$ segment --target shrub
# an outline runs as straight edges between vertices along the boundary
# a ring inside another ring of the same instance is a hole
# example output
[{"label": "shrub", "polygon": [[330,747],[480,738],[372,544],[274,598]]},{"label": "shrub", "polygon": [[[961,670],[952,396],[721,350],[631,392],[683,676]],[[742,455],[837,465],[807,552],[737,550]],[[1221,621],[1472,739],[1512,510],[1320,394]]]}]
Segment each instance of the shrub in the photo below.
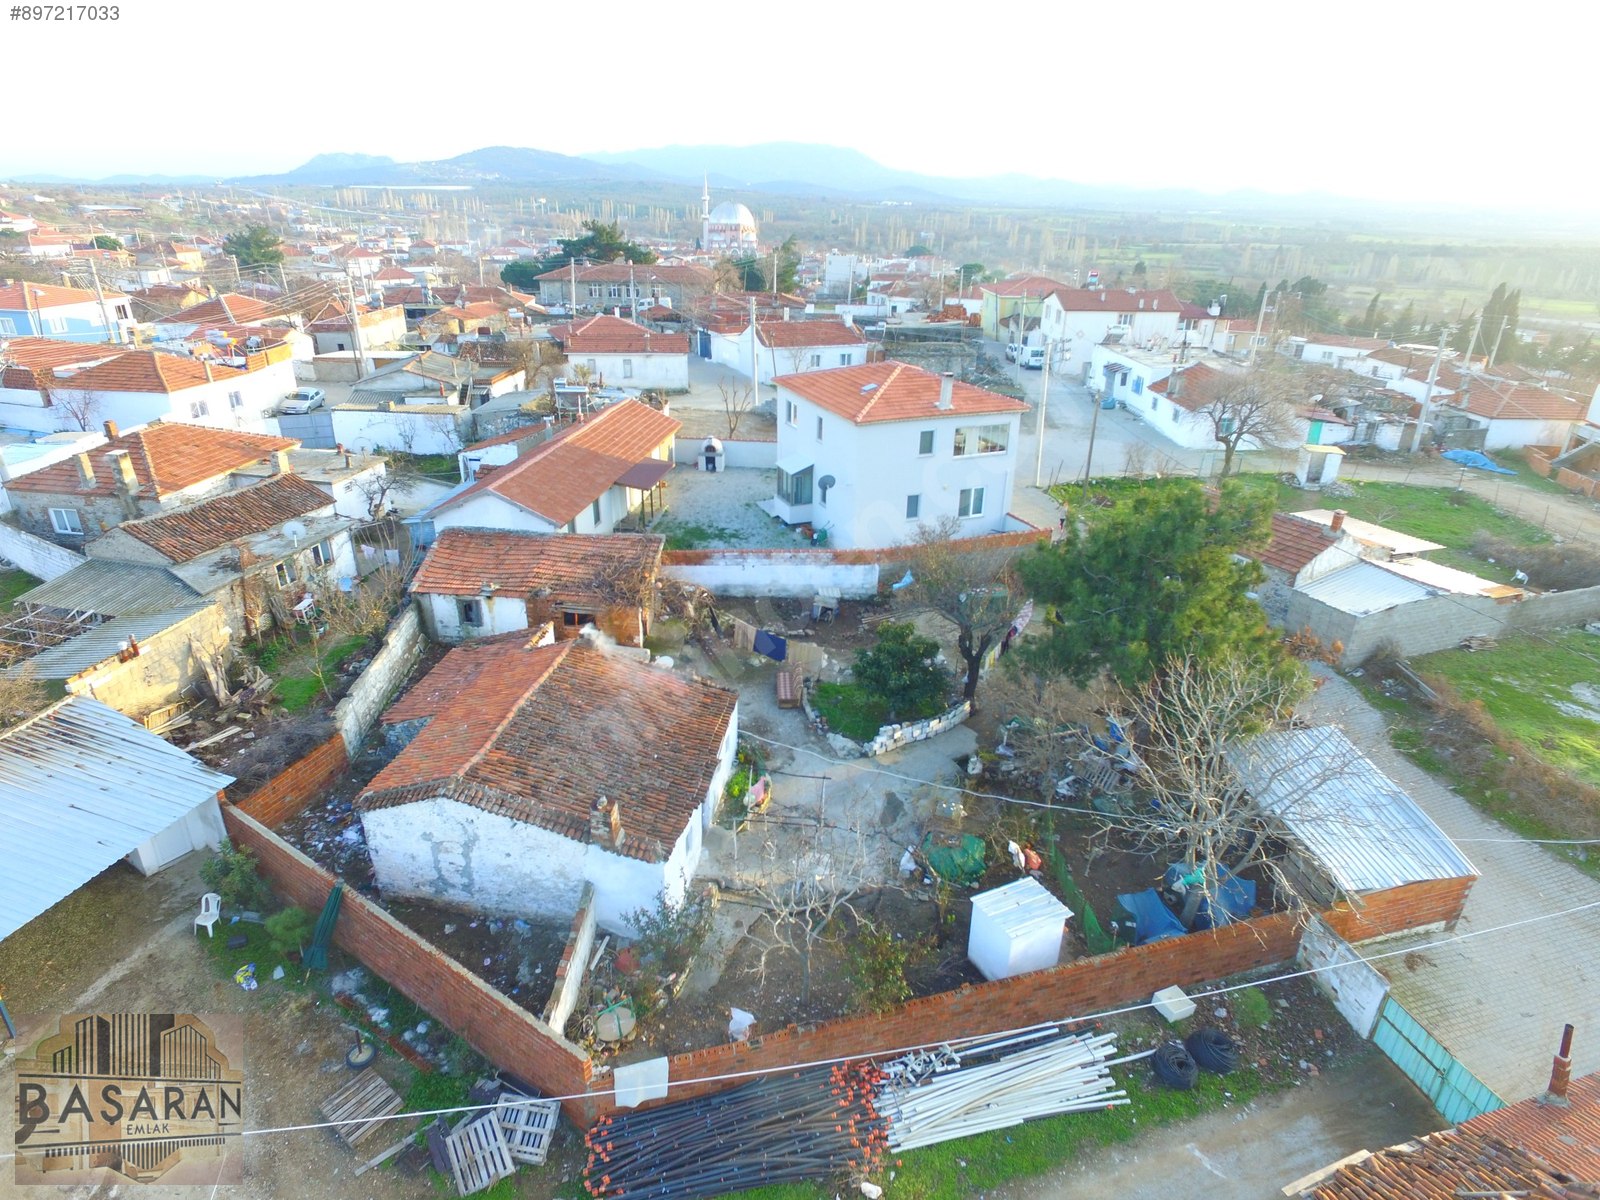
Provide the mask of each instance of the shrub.
[{"label": "shrub", "polygon": [[310,914],[302,908],[291,906],[266,919],[264,925],[274,949],[280,957],[285,958],[303,949],[311,935],[314,922]]},{"label": "shrub", "polygon": [[639,931],[633,944],[642,966],[652,969],[664,979],[681,971],[687,967],[710,931],[713,911],[709,896],[705,891],[688,895],[682,904],[673,907],[664,894],[652,905],[625,914],[624,922]]},{"label": "shrub", "polygon": [[224,907],[248,910],[258,910],[266,906],[271,900],[270,888],[257,872],[255,855],[248,850],[235,848],[230,839],[225,838],[219,843],[215,855],[201,866],[201,878],[207,887],[220,895]]},{"label": "shrub", "polygon": [[906,976],[907,969],[927,950],[926,939],[907,939],[899,936],[892,930],[864,920],[847,949],[847,970],[853,987],[851,1002],[853,1009],[877,1014],[886,1013],[911,998],[912,988]]},{"label": "shrub", "polygon": [[941,707],[950,687],[950,671],[935,661],[939,651],[938,643],[918,633],[911,623],[891,623],[880,625],[876,644],[856,655],[853,673],[855,683],[869,694],[882,700],[888,707],[891,719],[914,719],[934,713]]}]

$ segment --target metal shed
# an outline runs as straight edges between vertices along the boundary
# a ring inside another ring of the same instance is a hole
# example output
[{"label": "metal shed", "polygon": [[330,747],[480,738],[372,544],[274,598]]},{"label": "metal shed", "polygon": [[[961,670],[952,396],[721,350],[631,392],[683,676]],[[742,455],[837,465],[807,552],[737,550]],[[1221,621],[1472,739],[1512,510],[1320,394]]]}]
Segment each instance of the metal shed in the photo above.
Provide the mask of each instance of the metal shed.
[{"label": "metal shed", "polygon": [[1300,844],[1319,869],[1345,894],[1360,894],[1422,881],[1476,876],[1478,871],[1451,840],[1406,793],[1353,745],[1339,727],[1321,727],[1263,733],[1228,753],[1242,785],[1267,810],[1277,815],[1292,838]]},{"label": "metal shed", "polygon": [[99,701],[72,696],[0,736],[0,845],[5,853],[0,875],[0,940],[6,937],[122,858],[147,876],[195,849],[216,844],[224,834],[217,796],[234,779],[210,768]]}]

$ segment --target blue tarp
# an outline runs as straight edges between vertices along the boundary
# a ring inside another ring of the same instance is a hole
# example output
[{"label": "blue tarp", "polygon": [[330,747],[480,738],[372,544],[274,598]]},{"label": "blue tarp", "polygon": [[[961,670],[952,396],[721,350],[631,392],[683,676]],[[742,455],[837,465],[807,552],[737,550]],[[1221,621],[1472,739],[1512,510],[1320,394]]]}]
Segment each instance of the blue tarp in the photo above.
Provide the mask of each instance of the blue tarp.
[{"label": "blue tarp", "polygon": [[1156,889],[1148,889],[1138,893],[1117,895],[1118,904],[1136,919],[1135,940],[1139,946],[1169,937],[1183,935],[1186,931],[1175,915],[1168,909]]},{"label": "blue tarp", "polygon": [[1502,467],[1485,455],[1476,451],[1465,449],[1452,449],[1443,452],[1440,457],[1464,466],[1507,475],[1516,475],[1516,471]]},{"label": "blue tarp", "polygon": [[[1210,908],[1210,897],[1202,899],[1194,918],[1193,930],[1197,931],[1212,928],[1216,925],[1246,919],[1255,906],[1257,895],[1256,882],[1236,876],[1225,867],[1219,866],[1218,870],[1217,901],[1223,913],[1223,919],[1219,921],[1214,920]],[[1182,868],[1175,866],[1168,870],[1181,872]]]},{"label": "blue tarp", "polygon": [[764,630],[758,630],[755,635],[753,641],[753,648],[755,652],[766,656],[776,661],[786,661],[787,649],[786,639]]}]

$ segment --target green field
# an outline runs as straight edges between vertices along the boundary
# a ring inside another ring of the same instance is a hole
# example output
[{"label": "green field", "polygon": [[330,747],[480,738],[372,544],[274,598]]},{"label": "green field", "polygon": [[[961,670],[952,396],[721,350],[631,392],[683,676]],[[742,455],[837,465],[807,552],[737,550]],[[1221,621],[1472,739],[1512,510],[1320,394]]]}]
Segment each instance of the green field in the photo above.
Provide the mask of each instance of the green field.
[{"label": "green field", "polygon": [[1543,760],[1600,787],[1600,638],[1578,629],[1544,636],[1507,639],[1491,650],[1471,652],[1456,649],[1425,656],[1414,665],[1422,672],[1442,677],[1468,698],[1482,702],[1502,730],[1536,751]]}]

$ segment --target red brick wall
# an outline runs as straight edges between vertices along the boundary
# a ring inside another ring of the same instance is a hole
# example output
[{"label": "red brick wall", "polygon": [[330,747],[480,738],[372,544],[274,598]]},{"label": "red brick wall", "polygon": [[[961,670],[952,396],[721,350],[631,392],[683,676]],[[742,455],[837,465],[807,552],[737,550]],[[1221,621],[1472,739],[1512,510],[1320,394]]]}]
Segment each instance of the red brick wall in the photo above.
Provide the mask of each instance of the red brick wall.
[{"label": "red brick wall", "polygon": [[328,740],[286,768],[263,786],[234,802],[238,808],[270,829],[274,829],[301,812],[349,769],[349,758],[342,734],[336,731]]},{"label": "red brick wall", "polygon": [[1525,452],[1526,459],[1530,467],[1535,473],[1548,478],[1552,470],[1551,460],[1560,454],[1560,448],[1552,446],[1526,446]]},{"label": "red brick wall", "polygon": [[1458,920],[1475,877],[1464,877],[1458,879],[1427,881],[1405,885],[1365,896],[1358,905],[1343,903],[1323,914],[1324,921],[1346,941],[1357,942],[1388,934],[1440,923],[1451,926]]},{"label": "red brick wall", "polygon": [[[527,1012],[360,895],[347,888],[334,932],[334,942],[445,1024],[496,1065],[542,1090],[546,1095],[571,1095],[588,1091],[587,1057]],[[223,806],[224,820],[233,841],[257,854],[261,873],[281,897],[312,912],[321,911],[334,878],[263,825],[232,806]],[[582,1124],[593,1118],[590,1103],[579,1101],[565,1104],[569,1117]]]},{"label": "red brick wall", "polygon": [[1600,480],[1579,473],[1564,467],[1556,470],[1555,479],[1561,486],[1585,496],[1593,497],[1600,488]]}]

